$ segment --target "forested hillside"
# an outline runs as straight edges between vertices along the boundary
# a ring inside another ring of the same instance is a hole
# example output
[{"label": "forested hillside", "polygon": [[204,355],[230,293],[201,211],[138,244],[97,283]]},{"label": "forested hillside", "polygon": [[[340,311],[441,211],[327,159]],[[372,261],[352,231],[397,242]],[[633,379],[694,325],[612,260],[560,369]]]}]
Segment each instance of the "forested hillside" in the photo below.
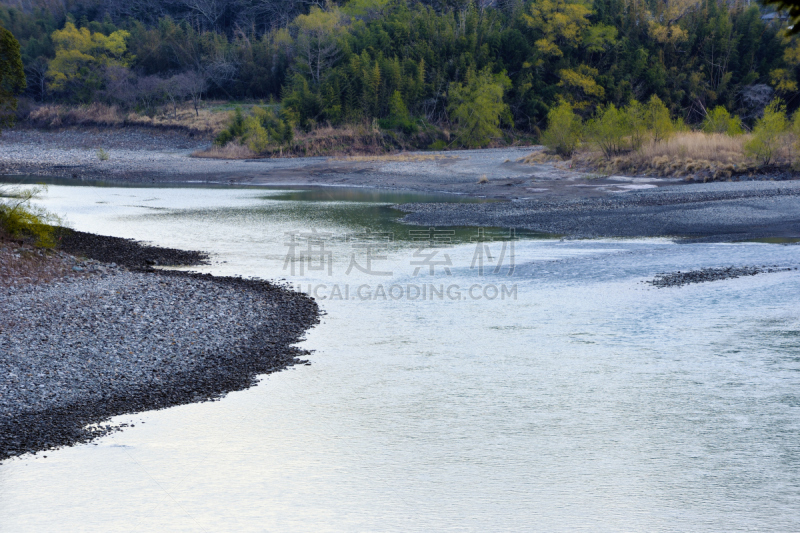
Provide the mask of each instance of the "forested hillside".
[{"label": "forested hillside", "polygon": [[[28,82],[27,95],[38,102],[82,103],[101,102],[142,113],[162,111],[187,100],[198,106],[205,98],[273,103],[259,108],[267,142],[285,140],[293,128],[309,131],[316,126],[374,122],[382,128],[410,134],[423,127],[443,127],[459,132],[463,145],[484,146],[504,130],[537,135],[546,127],[548,111],[566,100],[584,118],[607,102],[622,107],[632,100],[645,101],[656,94],[673,115],[691,124],[702,122],[710,109],[720,105],[740,116],[748,128],[775,96],[782,98],[791,112],[797,105],[800,46],[796,37],[785,38],[781,19],[753,2],[706,0],[499,0],[495,2],[452,1],[352,0],[339,4],[294,0],[5,0],[0,7],[0,23],[19,39]],[[248,117],[239,117],[241,128]]]}]

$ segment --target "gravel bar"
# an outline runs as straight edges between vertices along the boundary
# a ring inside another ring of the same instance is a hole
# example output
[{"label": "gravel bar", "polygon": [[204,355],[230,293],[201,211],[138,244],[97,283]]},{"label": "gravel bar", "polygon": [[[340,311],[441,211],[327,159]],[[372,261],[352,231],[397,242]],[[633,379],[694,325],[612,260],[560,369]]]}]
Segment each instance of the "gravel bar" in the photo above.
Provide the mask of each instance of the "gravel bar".
[{"label": "gravel bar", "polygon": [[668,273],[660,273],[656,275],[654,279],[646,282],[658,288],[664,288],[679,287],[690,284],[708,282],[756,275],[764,273],[771,273],[797,270],[797,267],[780,267],[774,265],[770,267],[766,266],[759,267],[755,266],[712,268],[706,268],[684,272],[680,271]]},{"label": "gravel bar", "polygon": [[69,229],[65,229],[59,239],[59,248],[71,254],[84,256],[102,262],[119,264],[132,269],[149,269],[153,266],[163,265],[176,266],[187,266],[203,264],[208,262],[208,256],[205,252],[189,251],[145,245],[134,240],[93,234]]},{"label": "gravel bar", "polygon": [[117,429],[103,423],[111,416],[218,398],[230,391],[246,389],[256,383],[257,376],[308,361],[299,359],[308,353],[294,346],[318,320],[319,310],[313,299],[270,282],[173,271],[127,269],[120,265],[148,268],[141,263],[154,255],[153,247],[144,247],[137,256],[130,241],[78,234],[82,249],[90,239],[108,244],[89,251],[110,259],[109,250],[119,247],[132,253],[115,257],[117,266],[90,261],[86,275],[65,277],[53,282],[0,287],[0,459],[81,442]]},{"label": "gravel bar", "polygon": [[434,203],[397,206],[408,214],[401,220],[406,223],[427,226],[461,225],[466,226],[518,228],[579,238],[608,237],[677,237],[686,242],[725,242],[769,238],[800,238],[800,181],[750,181],[668,186],[645,191],[586,198],[523,200],[508,202],[451,204]]}]

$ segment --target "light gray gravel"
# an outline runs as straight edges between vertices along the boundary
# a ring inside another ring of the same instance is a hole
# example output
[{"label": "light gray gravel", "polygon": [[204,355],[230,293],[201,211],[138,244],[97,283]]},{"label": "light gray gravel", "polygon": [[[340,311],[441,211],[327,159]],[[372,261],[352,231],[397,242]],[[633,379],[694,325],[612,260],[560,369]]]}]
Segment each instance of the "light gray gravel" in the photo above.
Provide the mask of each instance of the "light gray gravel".
[{"label": "light gray gravel", "polygon": [[237,291],[210,281],[187,278],[167,278],[157,275],[119,271],[105,279],[95,276],[77,280],[32,286],[0,293],[0,349],[3,353],[3,378],[0,382],[0,415],[8,415],[16,411],[44,410],[58,403],[71,403],[79,400],[98,399],[121,386],[157,386],[164,376],[190,370],[205,358],[214,355],[230,344],[251,337],[255,329],[270,327],[270,317],[276,313],[275,304],[247,292]]}]

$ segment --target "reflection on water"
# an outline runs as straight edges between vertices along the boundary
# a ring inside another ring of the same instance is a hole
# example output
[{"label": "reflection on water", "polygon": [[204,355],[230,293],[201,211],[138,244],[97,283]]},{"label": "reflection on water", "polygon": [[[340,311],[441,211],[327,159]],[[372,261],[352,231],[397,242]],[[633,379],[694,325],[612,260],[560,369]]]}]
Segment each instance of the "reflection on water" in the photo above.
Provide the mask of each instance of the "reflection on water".
[{"label": "reflection on water", "polygon": [[[796,503],[800,500],[800,320],[796,303],[800,280],[796,271],[662,290],[641,283],[656,272],[728,265],[772,264],[797,266],[800,247],[764,244],[678,245],[658,240],[566,241],[524,238],[514,241],[514,271],[493,269],[511,241],[480,239],[502,229],[457,228],[450,246],[423,249],[387,207],[363,202],[321,202],[267,198],[261,190],[52,188],[44,205],[66,216],[79,229],[150,240],[162,245],[209,250],[214,262],[202,271],[284,279],[316,290],[327,314],[304,342],[314,364],[271,375],[258,386],[214,402],[122,417],[137,426],[95,443],[0,464],[0,531],[86,530],[257,531],[796,531],[800,526]],[[286,258],[292,249],[291,233],[327,233],[324,252],[292,277]],[[345,236],[368,229],[401,235],[372,254],[374,270],[392,273],[383,277],[350,267],[353,259],[364,268],[368,250]],[[458,285],[454,297],[416,298],[378,294],[377,287],[425,285]],[[491,286],[516,287],[516,297],[492,297]],[[433,274],[418,263],[442,261],[446,253],[450,264],[437,263]],[[369,286],[368,298],[360,298],[354,288]]]}]

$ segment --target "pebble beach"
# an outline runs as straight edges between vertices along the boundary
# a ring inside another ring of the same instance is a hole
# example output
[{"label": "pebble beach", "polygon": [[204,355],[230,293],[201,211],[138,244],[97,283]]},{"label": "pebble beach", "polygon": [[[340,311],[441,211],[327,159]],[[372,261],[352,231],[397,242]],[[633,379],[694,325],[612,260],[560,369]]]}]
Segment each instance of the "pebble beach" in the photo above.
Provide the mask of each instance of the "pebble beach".
[{"label": "pebble beach", "polygon": [[[73,237],[84,251],[80,258],[58,250],[29,271],[41,270],[53,262],[58,266],[47,281],[25,280],[0,286],[0,459],[86,441],[116,428],[102,423],[111,416],[218,398],[228,392],[253,386],[258,375],[274,372],[303,361],[304,352],[292,346],[317,320],[318,308],[312,299],[268,282],[151,269],[149,263],[185,262],[187,252],[142,246],[138,255],[130,253],[139,246],[131,241],[83,234]],[[119,265],[85,257],[93,254],[87,243],[93,243],[99,257],[109,258],[117,251]],[[3,255],[22,259],[23,249],[5,245]]]}]

